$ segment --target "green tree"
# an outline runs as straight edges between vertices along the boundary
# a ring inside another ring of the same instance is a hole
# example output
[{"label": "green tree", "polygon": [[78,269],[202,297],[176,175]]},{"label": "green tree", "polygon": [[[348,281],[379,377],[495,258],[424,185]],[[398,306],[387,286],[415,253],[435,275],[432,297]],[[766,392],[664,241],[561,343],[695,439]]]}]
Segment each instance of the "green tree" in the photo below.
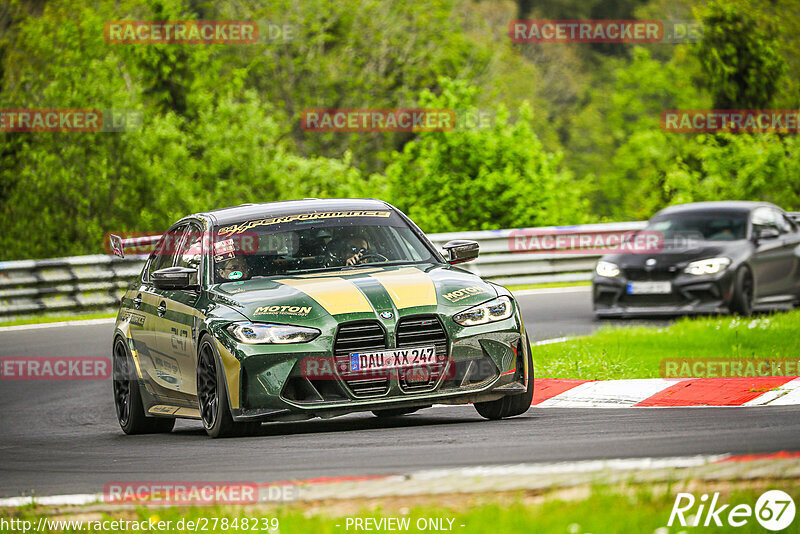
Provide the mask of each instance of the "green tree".
[{"label": "green tree", "polygon": [[761,109],[769,107],[773,101],[782,76],[786,70],[786,62],[779,52],[779,42],[774,38],[775,28],[765,20],[758,21],[750,11],[726,0],[713,0],[708,6],[702,19],[704,30],[703,37],[695,50],[705,73],[704,85],[711,91],[714,109]]},{"label": "green tree", "polygon": [[[8,49],[7,72],[0,94],[0,108],[77,108],[126,109],[142,113],[141,128],[120,133],[0,133],[0,212],[5,230],[0,236],[2,259],[31,258],[102,252],[102,236],[109,231],[159,232],[177,218],[187,213],[235,204],[311,196],[351,195],[367,184],[347,159],[305,158],[294,154],[285,116],[246,87],[241,70],[230,69],[215,52],[218,48],[183,45],[114,46],[103,41],[103,24],[120,16],[114,9],[133,12],[145,20],[155,17],[135,3],[114,5],[109,1],[77,8],[65,0],[49,2],[41,14],[21,19]],[[174,68],[197,71],[189,78],[179,77],[175,92],[154,89],[155,71]],[[176,16],[188,17],[186,9],[174,5]]]},{"label": "green tree", "polygon": [[661,112],[672,109],[692,109],[708,107],[708,100],[694,87],[693,79],[696,66],[683,46],[670,61],[665,63],[652,58],[648,48],[635,47],[631,61],[621,58],[608,62],[605,73],[599,73],[595,84],[585,92],[586,104],[572,119],[570,126],[571,136],[567,143],[567,164],[586,185],[594,214],[613,220],[648,217],[654,208],[669,203],[669,197],[664,190],[664,161],[680,151],[686,136],[662,132],[660,125]]},{"label": "green tree", "polygon": [[[471,128],[449,132],[425,132],[406,145],[401,153],[396,153],[386,172],[390,200],[403,210],[427,232],[435,232],[507,228],[577,222],[581,220],[583,202],[579,191],[568,175],[559,168],[562,155],[545,151],[530,125],[531,109],[523,105],[516,123],[509,123],[508,114],[502,107],[498,107],[494,124],[487,129]],[[462,82],[442,79],[443,93],[437,96],[425,90],[420,98],[420,107],[477,111],[471,106],[476,91]]]}]

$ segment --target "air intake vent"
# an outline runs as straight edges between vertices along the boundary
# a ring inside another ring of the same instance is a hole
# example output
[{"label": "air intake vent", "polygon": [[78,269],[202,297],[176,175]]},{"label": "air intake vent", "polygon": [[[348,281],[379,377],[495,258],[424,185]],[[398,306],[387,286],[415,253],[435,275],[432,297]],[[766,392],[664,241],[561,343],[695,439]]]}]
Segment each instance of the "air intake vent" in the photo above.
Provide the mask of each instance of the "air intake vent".
[{"label": "air intake vent", "polygon": [[444,329],[438,317],[431,315],[415,316],[403,318],[398,325],[396,335],[397,347],[435,345],[438,363],[422,367],[405,370],[401,369],[399,373],[400,386],[404,391],[411,392],[423,391],[433,389],[438,382],[444,370],[447,358],[448,339]]},{"label": "air intake vent", "polygon": [[362,373],[349,371],[349,354],[353,352],[362,352],[386,349],[386,335],[381,325],[376,321],[361,321],[341,325],[337,333],[334,345],[334,354],[338,373],[356,397],[378,396],[387,392],[389,387],[389,374],[376,374],[372,372],[367,375]]}]

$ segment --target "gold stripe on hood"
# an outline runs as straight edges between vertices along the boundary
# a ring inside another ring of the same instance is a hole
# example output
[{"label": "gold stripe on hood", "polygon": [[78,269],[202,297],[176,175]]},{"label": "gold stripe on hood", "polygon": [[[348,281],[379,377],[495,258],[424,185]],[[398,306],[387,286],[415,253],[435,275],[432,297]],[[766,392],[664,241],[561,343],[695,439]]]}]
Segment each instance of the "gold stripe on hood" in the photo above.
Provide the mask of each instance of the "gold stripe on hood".
[{"label": "gold stripe on hood", "polygon": [[425,272],[413,267],[406,267],[396,270],[370,274],[371,277],[377,279],[385,289],[398,309],[420,306],[437,306],[437,299],[436,290],[432,279]]},{"label": "gold stripe on hood", "polygon": [[375,311],[361,291],[350,281],[337,277],[327,277],[314,279],[281,279],[276,282],[292,287],[305,293],[321,305],[331,315],[347,313],[370,312]]},{"label": "gold stripe on hood", "polygon": [[352,267],[345,271],[339,271],[324,273],[314,273],[301,275],[297,275],[297,278],[316,278],[337,277],[359,275],[383,270],[379,267]]}]

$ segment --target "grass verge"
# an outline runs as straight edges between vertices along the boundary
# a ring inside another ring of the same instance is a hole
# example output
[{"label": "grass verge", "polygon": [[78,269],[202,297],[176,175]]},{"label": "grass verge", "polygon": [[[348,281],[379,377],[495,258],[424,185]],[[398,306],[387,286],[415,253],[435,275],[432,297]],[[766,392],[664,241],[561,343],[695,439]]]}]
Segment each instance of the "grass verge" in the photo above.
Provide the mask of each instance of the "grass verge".
[{"label": "grass verge", "polygon": [[[798,500],[796,480],[761,480],[710,484],[688,481],[669,484],[645,485],[603,485],[537,492],[435,495],[406,497],[388,497],[356,501],[338,500],[290,504],[277,507],[268,505],[116,509],[112,511],[92,511],[80,508],[69,510],[28,508],[11,512],[3,511],[0,521],[14,519],[31,522],[34,528],[45,515],[52,527],[55,521],[81,521],[83,528],[43,528],[40,532],[80,531],[93,532],[93,522],[118,520],[163,522],[161,532],[207,532],[254,531],[290,534],[355,532],[368,530],[355,528],[355,518],[372,520],[370,530],[381,532],[397,531],[414,532],[445,531],[468,534],[489,532],[512,533],[535,532],[578,534],[585,533],[646,533],[665,534],[672,532],[691,531],[693,527],[667,526],[678,492],[691,492],[696,498],[696,505],[685,512],[685,519],[690,519],[698,510],[701,495],[719,492],[718,505],[729,504],[728,510],[739,503],[754,508],[758,498],[766,489],[781,489]],[[698,527],[703,532],[765,532],[754,517],[748,517],[745,526],[735,527],[725,524],[727,512],[721,515],[722,527]],[[406,527],[389,529],[380,519],[390,519]],[[139,531],[130,527],[103,530],[107,532],[124,532]],[[787,531],[796,532],[797,518]]]},{"label": "grass verge", "polygon": [[591,287],[591,281],[573,281],[571,282],[558,282],[534,284],[510,285],[504,286],[511,291],[517,291],[531,289],[553,288],[570,287]]},{"label": "grass verge", "polygon": [[74,321],[107,318],[116,318],[117,312],[103,312],[101,313],[75,314],[73,315],[46,315],[23,318],[7,321],[0,321],[0,327],[34,324],[42,324],[66,321]]},{"label": "grass verge", "polygon": [[726,317],[681,318],[668,327],[606,327],[591,335],[573,338],[564,342],[532,347],[537,377],[591,379],[623,379],[660,377],[660,360],[667,358],[797,358],[800,354],[800,311],[796,311],[756,316],[748,318]]}]

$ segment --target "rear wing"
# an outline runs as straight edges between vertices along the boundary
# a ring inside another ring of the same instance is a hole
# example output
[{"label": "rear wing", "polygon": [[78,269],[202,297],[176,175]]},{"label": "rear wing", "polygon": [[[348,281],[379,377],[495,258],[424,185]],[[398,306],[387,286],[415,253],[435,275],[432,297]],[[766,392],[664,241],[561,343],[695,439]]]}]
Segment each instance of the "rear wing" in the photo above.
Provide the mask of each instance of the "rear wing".
[{"label": "rear wing", "polygon": [[110,250],[113,254],[122,258],[125,258],[124,249],[127,248],[140,247],[150,245],[154,245],[163,237],[160,235],[142,236],[124,239],[119,236],[113,234],[109,234],[109,242]]}]

